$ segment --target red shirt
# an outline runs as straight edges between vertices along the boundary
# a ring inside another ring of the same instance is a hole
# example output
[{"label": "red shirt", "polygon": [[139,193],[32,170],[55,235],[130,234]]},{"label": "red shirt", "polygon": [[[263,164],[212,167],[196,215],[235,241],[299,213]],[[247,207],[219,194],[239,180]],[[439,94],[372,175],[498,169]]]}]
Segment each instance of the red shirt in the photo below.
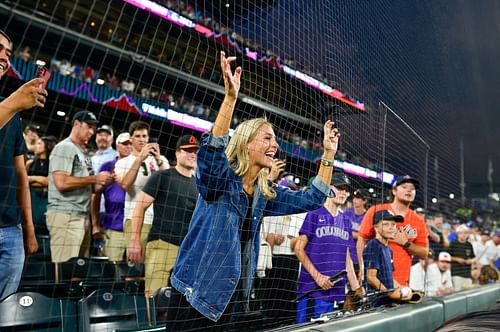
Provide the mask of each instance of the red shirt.
[{"label": "red shirt", "polygon": [[[404,217],[404,222],[396,224],[397,229],[403,229],[406,233],[409,241],[419,246],[428,247],[428,234],[426,225],[424,219],[414,211],[409,208]],[[389,246],[393,252],[394,278],[401,286],[409,286],[410,273],[412,262],[412,255],[402,246],[389,240]],[[375,237],[375,231],[373,225],[373,216],[375,211],[388,210],[395,213],[390,203],[372,206],[366,213],[362,221],[358,235],[368,240]]]}]

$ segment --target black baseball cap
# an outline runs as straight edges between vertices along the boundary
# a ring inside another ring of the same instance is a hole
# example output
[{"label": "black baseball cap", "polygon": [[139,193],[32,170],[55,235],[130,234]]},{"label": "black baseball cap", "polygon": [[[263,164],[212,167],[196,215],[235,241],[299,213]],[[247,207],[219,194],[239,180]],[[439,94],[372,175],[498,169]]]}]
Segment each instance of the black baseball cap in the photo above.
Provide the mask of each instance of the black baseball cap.
[{"label": "black baseball cap", "polygon": [[73,117],[72,122],[76,121],[77,120],[81,122],[85,122],[89,124],[96,124],[99,122],[97,118],[94,114],[94,113],[87,111],[78,111]]},{"label": "black baseball cap", "polygon": [[353,196],[353,197],[360,198],[364,200],[367,200],[369,198],[370,194],[368,190],[364,189],[358,189],[354,191]]},{"label": "black baseball cap", "polygon": [[405,183],[413,183],[415,187],[417,190],[420,184],[419,181],[409,175],[405,175],[403,176],[398,176],[397,180],[394,182],[393,187],[394,188]]},{"label": "black baseball cap", "polygon": [[199,143],[198,139],[194,136],[192,135],[183,135],[185,136],[181,136],[177,142],[176,147],[177,150],[182,149],[195,148],[199,148]]},{"label": "black baseball cap", "polygon": [[380,221],[384,220],[389,221],[393,221],[397,223],[400,223],[404,221],[404,217],[400,215],[394,215],[391,211],[387,210],[383,210],[375,213],[373,217],[373,224],[375,225],[379,223]]},{"label": "black baseball cap", "polygon": [[341,172],[334,172],[334,175],[333,173],[331,184],[336,187],[349,186],[351,183],[349,179],[345,173]]},{"label": "black baseball cap", "polygon": [[29,124],[24,128],[24,132],[30,131],[38,133],[40,130],[40,126],[35,124]]},{"label": "black baseball cap", "polygon": [[98,128],[97,127],[96,133],[99,133],[105,131],[112,136],[114,135],[113,130],[110,126],[106,125],[103,125]]}]

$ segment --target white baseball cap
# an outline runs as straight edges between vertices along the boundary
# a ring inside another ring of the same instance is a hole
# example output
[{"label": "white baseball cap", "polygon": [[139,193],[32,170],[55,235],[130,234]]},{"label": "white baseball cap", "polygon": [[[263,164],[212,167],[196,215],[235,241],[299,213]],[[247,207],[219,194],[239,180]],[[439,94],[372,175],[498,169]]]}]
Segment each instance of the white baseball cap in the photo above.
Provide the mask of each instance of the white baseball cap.
[{"label": "white baseball cap", "polygon": [[438,259],[440,261],[452,262],[451,261],[451,255],[447,252],[440,252]]},{"label": "white baseball cap", "polygon": [[124,143],[128,141],[130,141],[130,134],[128,132],[124,132],[124,133],[119,134],[116,139],[116,144],[120,144]]}]

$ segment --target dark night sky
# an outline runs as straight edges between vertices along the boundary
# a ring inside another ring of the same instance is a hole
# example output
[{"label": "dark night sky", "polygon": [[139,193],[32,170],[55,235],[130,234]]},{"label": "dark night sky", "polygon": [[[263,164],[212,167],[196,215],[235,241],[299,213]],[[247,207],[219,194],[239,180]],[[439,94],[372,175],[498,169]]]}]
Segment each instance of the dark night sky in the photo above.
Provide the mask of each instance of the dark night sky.
[{"label": "dark night sky", "polygon": [[[255,10],[234,22],[239,32],[260,41],[264,45],[327,75],[342,90],[368,103],[372,108],[371,112],[377,112],[378,101],[382,100],[400,115],[431,147],[431,160],[439,159],[439,179],[443,187],[456,192],[460,180],[459,153],[459,140],[463,136],[465,159],[465,178],[468,188],[475,183],[487,183],[488,158],[492,157],[494,169],[493,180],[499,183],[500,175],[499,131],[495,128],[500,122],[500,114],[497,110],[500,100],[500,2],[496,0],[469,1],[431,0],[392,1],[388,0],[359,1],[341,0],[307,0],[287,1],[281,0],[261,10]],[[395,141],[406,134],[404,130],[399,129],[387,137]],[[393,154],[405,153],[405,149],[394,143]],[[358,140],[367,139],[360,136]]]}]

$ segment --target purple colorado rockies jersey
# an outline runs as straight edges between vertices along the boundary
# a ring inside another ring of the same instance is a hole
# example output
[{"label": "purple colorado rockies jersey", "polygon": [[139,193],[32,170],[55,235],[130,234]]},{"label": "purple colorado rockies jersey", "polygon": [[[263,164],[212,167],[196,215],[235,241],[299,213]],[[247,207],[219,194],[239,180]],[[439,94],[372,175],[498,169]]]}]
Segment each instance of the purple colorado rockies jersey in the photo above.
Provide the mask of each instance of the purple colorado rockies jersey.
[{"label": "purple colorado rockies jersey", "polygon": [[[334,218],[327,209],[323,207],[307,214],[299,234],[308,236],[308,242],[304,250],[311,261],[318,271],[324,275],[331,276],[346,268],[346,254],[350,241],[352,241],[352,231],[351,220],[344,218],[344,214],[340,213]],[[345,279],[335,285],[332,289],[324,291],[316,291],[308,296],[330,302],[337,301],[342,301],[345,297]],[[300,271],[298,289],[299,294],[304,293],[318,286],[309,273],[302,266]]]},{"label": "purple colorado rockies jersey", "polygon": [[[365,213],[363,213],[360,215],[356,215],[355,212],[354,208],[349,208],[344,211],[344,217],[352,222],[352,230],[358,232]],[[354,240],[352,240],[349,248],[351,259],[352,259],[354,264],[358,264],[358,259],[356,249],[356,244]]]}]

